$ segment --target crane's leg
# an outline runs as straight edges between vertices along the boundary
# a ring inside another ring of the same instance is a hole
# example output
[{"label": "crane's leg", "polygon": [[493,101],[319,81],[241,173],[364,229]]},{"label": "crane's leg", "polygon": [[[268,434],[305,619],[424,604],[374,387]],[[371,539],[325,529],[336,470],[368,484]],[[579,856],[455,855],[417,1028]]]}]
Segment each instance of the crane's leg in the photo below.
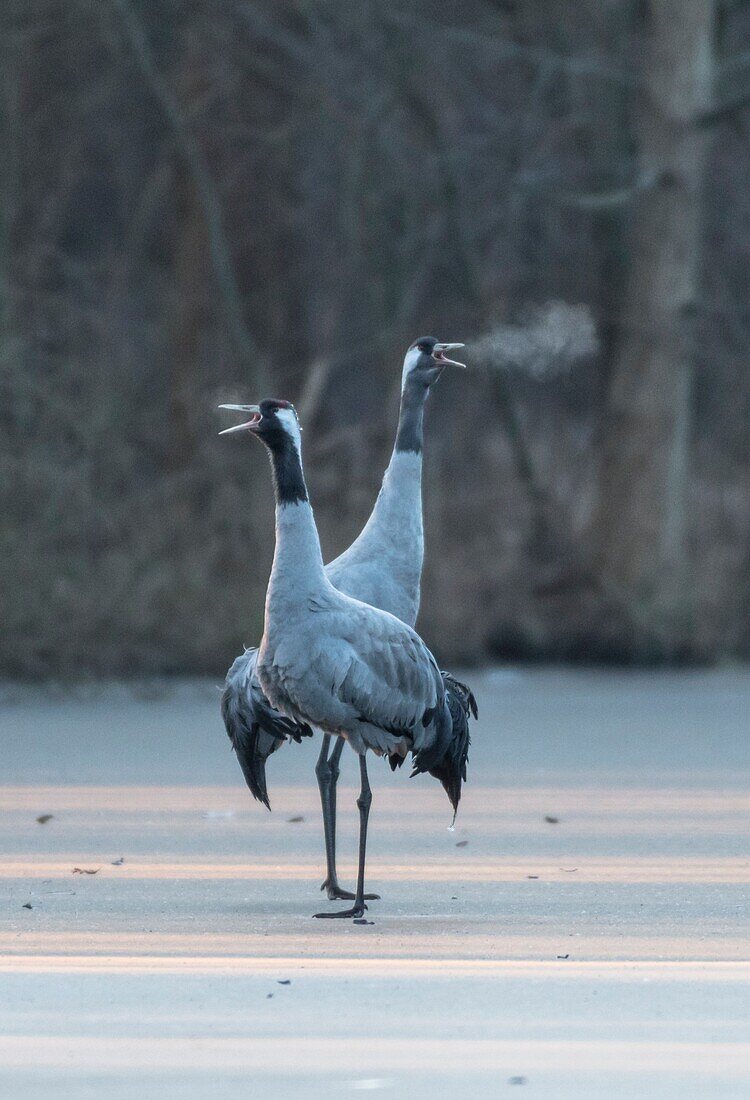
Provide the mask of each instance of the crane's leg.
[{"label": "crane's leg", "polygon": [[359,918],[363,916],[366,909],[364,887],[365,862],[368,818],[372,797],[367,773],[365,753],[359,756],[360,764],[361,788],[357,802],[360,818],[359,857],[357,885],[353,908],[343,911],[319,913],[314,915],[319,918]]},{"label": "crane's leg", "polygon": [[328,891],[329,898],[333,899],[337,897],[338,886],[335,863],[335,815],[336,797],[331,764],[328,755],[332,736],[326,733],[323,737],[321,751],[315,768],[320,794],[322,810],[327,867],[326,878],[320,888]]},{"label": "crane's leg", "polygon": [[[336,868],[336,786],[340,772],[339,763],[344,744],[343,738],[337,738],[333,751],[328,755],[332,735],[325,734],[316,767],[316,772],[320,793],[322,808],[327,867],[326,878],[320,888],[326,891],[329,900],[353,900],[355,895],[339,886]],[[380,895],[372,894],[366,896],[367,900],[378,900]]]}]

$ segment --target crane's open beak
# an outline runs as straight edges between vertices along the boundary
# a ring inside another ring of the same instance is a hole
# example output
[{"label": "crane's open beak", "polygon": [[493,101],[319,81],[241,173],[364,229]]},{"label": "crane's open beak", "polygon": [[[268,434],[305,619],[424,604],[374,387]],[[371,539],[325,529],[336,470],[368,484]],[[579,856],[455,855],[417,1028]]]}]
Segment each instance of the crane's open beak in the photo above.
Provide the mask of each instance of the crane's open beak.
[{"label": "crane's open beak", "polygon": [[227,404],[222,404],[217,407],[224,409],[243,412],[248,412],[253,414],[250,420],[223,430],[217,434],[219,435],[232,433],[243,430],[248,430],[253,431],[261,420],[261,413],[259,405]]},{"label": "crane's open beak", "polygon": [[445,352],[465,347],[464,343],[436,343],[433,349],[432,355],[436,362],[442,366],[447,365],[452,365],[466,369],[466,364],[459,362],[448,357]]}]

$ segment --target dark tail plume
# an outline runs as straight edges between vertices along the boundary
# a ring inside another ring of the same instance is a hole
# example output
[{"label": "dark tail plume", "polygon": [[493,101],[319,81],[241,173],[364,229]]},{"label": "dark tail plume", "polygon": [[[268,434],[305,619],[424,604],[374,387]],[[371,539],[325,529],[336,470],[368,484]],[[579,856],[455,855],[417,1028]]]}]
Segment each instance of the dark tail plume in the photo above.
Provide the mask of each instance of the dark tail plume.
[{"label": "dark tail plume", "polygon": [[266,780],[265,762],[288,738],[300,742],[302,737],[313,735],[309,725],[294,722],[276,711],[264,696],[254,676],[256,651],[249,651],[237,660],[229,671],[221,702],[222,718],[248,787],[254,798],[270,809]]},{"label": "dark tail plume", "polygon": [[454,811],[454,822],[460,800],[463,782],[467,779],[467,764],[470,742],[469,721],[470,717],[479,718],[475,697],[470,689],[448,673],[443,672],[442,676],[446,692],[446,700],[452,722],[452,731],[445,751],[441,759],[426,769],[431,775],[440,781],[448,796]]}]

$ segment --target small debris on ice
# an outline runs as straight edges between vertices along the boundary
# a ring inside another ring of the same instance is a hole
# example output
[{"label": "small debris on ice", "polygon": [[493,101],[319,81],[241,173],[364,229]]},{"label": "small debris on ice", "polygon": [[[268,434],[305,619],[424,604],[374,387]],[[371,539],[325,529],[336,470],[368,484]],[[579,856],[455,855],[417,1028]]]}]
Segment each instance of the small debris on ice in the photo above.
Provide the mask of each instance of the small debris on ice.
[{"label": "small debris on ice", "polygon": [[48,813],[39,815],[36,819],[37,823],[42,824],[42,825],[53,819],[53,815]]},{"label": "small debris on ice", "polygon": [[305,821],[304,816],[298,815],[287,819],[287,823],[300,823]]},{"label": "small debris on ice", "polygon": [[555,824],[559,823],[559,818],[555,816],[549,815],[545,815],[544,820],[547,823],[551,824]]}]

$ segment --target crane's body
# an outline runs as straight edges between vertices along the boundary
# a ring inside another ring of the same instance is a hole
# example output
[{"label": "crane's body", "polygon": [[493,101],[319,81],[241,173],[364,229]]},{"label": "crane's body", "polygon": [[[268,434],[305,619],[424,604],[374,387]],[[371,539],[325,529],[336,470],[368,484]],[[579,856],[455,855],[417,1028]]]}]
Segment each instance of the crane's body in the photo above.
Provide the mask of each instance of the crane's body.
[{"label": "crane's body", "polygon": [[434,740],[432,727],[420,724],[428,712],[442,719],[442,728],[450,726],[441,673],[418,634],[393,615],[352,598],[334,588],[324,570],[311,505],[302,501],[288,504],[277,504],[275,557],[266,600],[265,629],[258,656],[257,676],[267,697],[284,715],[345,739],[359,755],[370,749],[381,755],[404,757],[409,750],[417,755]]},{"label": "crane's body", "polygon": [[[359,536],[349,548],[325,567],[329,580],[341,592],[387,611],[413,627],[419,610],[421,576],[424,554],[422,494],[422,450],[421,413],[430,388],[406,377],[403,384],[396,444],[372,513]],[[227,675],[223,705],[225,723],[237,750],[246,754],[252,741],[254,755],[263,760],[283,744],[290,731],[264,697],[256,676],[257,648],[249,648],[235,659]],[[252,793],[267,805],[264,775],[248,766]],[[416,423],[420,426],[404,434],[403,427]],[[305,735],[305,731],[295,731],[294,740]]]},{"label": "crane's body", "polygon": [[[423,417],[428,392],[448,362],[444,351],[461,345],[440,344],[432,338],[421,338],[407,352],[404,362],[398,426],[393,452],[374,509],[356,541],[324,569],[328,581],[340,593],[387,612],[412,627],[417,619],[424,552],[422,495]],[[288,739],[297,740],[312,733],[308,724],[284,717],[263,692],[258,675],[259,651],[253,647],[239,656],[228,671],[222,703],[224,721],[251,793],[268,807],[265,760]],[[336,791],[342,742],[336,744],[329,758],[330,736],[325,736],[316,771],[322,800],[328,872],[323,886],[330,898],[353,896],[338,886],[335,865],[335,825]],[[455,722],[464,726],[468,744],[468,713],[477,714],[472,693],[449,675],[442,674]],[[461,788],[450,768],[439,776],[456,807]],[[392,766],[398,762],[391,754]]]},{"label": "crane's body", "polygon": [[413,629],[394,616],[341,593],[331,584],[324,569],[317,530],[302,474],[300,434],[294,409],[285,402],[264,401],[246,427],[260,437],[271,453],[276,501],[276,547],[266,602],[264,634],[259,650],[256,672],[265,696],[287,718],[314,725],[350,743],[359,756],[362,781],[360,800],[360,861],[354,907],[341,913],[318,916],[361,916],[364,910],[364,864],[367,822],[371,798],[364,757],[368,748],[396,759],[412,753],[415,773],[450,768],[460,777],[465,765],[468,737],[455,727],[443,678],[433,656]]}]

